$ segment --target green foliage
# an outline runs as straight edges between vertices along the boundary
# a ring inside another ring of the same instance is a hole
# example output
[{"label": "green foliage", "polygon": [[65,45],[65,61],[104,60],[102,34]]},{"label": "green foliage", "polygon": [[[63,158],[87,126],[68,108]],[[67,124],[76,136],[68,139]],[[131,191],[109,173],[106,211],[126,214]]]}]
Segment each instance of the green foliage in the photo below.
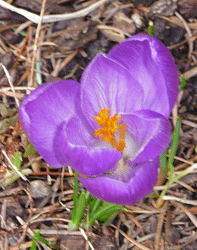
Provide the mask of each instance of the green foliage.
[{"label": "green foliage", "polygon": [[159,179],[158,181],[159,185],[163,184],[166,179],[168,172],[169,168],[168,170],[167,161],[167,148],[160,156],[160,170]]},{"label": "green foliage", "polygon": [[[91,228],[96,220],[103,222],[107,222],[110,218],[113,218],[118,212],[123,210],[126,211],[128,210],[121,206],[120,206],[110,203],[104,202],[96,198],[93,198],[90,193],[86,190],[86,191],[81,193],[78,198],[78,185],[77,174],[75,171],[74,184],[74,189],[73,202],[74,206],[71,221],[69,224],[69,230],[75,230],[79,227],[82,222],[82,221],[84,217],[84,221],[83,226],[86,230],[88,226],[89,227]],[[89,212],[87,216],[85,218],[85,211],[87,206],[89,206]]]},{"label": "green foliage", "polygon": [[180,75],[181,79],[181,82],[179,86],[179,90],[182,90],[187,84],[185,79],[183,75]]},{"label": "green foliage", "polygon": [[12,159],[13,164],[18,168],[16,169],[20,169],[22,164],[22,153],[19,153],[19,154],[15,152],[14,151],[13,157],[13,161]]},{"label": "green foliage", "polygon": [[[99,201],[100,201],[99,204],[100,205],[99,207],[96,203],[96,209],[94,209],[94,213],[91,213],[89,217],[89,227],[91,228],[96,220],[103,222],[106,222],[112,215],[116,214],[120,211],[125,210],[123,211],[128,211],[123,206],[119,206],[115,204],[104,202],[103,202],[97,199]],[[84,226],[86,229],[86,224]]]},{"label": "green foliage", "polygon": [[37,69],[36,76],[38,85],[42,85],[42,76],[40,72],[41,70],[41,65],[39,61],[36,61],[36,71]]},{"label": "green foliage", "polygon": [[174,161],[174,157],[175,157],[178,146],[180,134],[181,126],[181,120],[178,116],[175,129],[173,133],[172,134],[172,140],[170,154],[169,156],[167,165],[170,167],[172,166]]},{"label": "green foliage", "polygon": [[160,158],[160,170],[162,173],[163,174],[167,175],[167,173],[170,169],[170,176],[165,188],[161,194],[157,202],[157,204],[160,208],[163,203],[163,196],[166,195],[167,192],[171,184],[172,184],[186,174],[185,173],[184,171],[174,177],[174,166],[173,168],[174,157],[175,157],[178,146],[179,139],[180,135],[181,125],[181,121],[179,117],[177,119],[176,126],[173,133],[172,134],[172,140],[169,158],[167,162],[167,151],[164,151]]},{"label": "green foliage", "polygon": [[148,34],[152,36],[154,35],[153,28],[153,22],[151,21],[149,21],[148,26]]},{"label": "green foliage", "polygon": [[75,215],[73,219],[73,223],[76,227],[77,229],[79,226],[85,211],[86,203],[85,196],[85,192],[82,192],[80,195],[78,200],[77,201],[75,209],[76,209],[75,211]]},{"label": "green foliage", "polygon": [[[4,180],[5,179],[1,184],[4,188],[15,182],[16,180],[20,178],[20,175],[16,172],[14,168],[12,168],[11,171],[7,170],[4,176]],[[16,153],[16,151],[13,155],[13,159],[12,161],[14,165],[15,165],[18,170],[20,170],[22,165],[22,153]],[[22,169],[21,172],[23,175],[28,175],[32,173],[33,172],[29,169]]]},{"label": "green foliage", "polygon": [[[27,32],[22,30],[22,31],[19,32],[19,34],[23,35],[21,36],[26,36],[27,34]],[[12,28],[13,32],[14,31],[18,28],[13,27],[15,28]],[[0,24],[4,24],[4,21],[0,21]]]},{"label": "green foliage", "polygon": [[56,243],[55,245],[51,243],[42,237],[40,237],[40,231],[41,230],[37,229],[34,236],[34,241],[32,241],[32,245],[30,249],[30,250],[34,250],[38,249],[36,247],[36,241],[39,242],[43,243],[44,244],[52,249],[58,249],[59,247]]},{"label": "green foliage", "polygon": [[33,146],[32,144],[29,144],[23,156],[23,157],[27,158],[29,156],[33,154],[37,151]]}]

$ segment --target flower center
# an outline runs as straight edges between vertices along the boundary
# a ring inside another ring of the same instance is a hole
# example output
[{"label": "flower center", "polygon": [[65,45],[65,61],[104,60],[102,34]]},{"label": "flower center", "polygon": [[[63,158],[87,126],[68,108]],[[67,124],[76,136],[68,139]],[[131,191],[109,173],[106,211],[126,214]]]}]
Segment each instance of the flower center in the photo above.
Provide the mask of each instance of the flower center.
[{"label": "flower center", "polygon": [[[97,129],[94,133],[94,136],[98,137],[99,136],[100,136],[102,141],[108,140],[106,142],[111,144],[113,148],[115,148],[121,152],[123,155],[123,151],[126,146],[125,146],[126,126],[123,124],[118,125],[119,120],[123,119],[121,117],[117,117],[117,113],[116,113],[111,117],[109,117],[109,109],[107,108],[103,108],[105,109],[101,109],[98,113],[98,116],[94,116],[94,118],[98,124],[101,128]],[[118,142],[115,137],[115,133],[119,131],[118,130],[120,131],[120,137]]]}]

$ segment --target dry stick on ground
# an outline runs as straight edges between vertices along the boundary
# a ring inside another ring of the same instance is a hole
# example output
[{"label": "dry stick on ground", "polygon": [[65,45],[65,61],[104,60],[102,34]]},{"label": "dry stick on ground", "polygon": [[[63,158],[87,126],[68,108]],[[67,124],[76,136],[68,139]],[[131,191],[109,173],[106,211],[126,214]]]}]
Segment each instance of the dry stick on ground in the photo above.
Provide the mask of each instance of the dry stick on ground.
[{"label": "dry stick on ground", "polygon": [[162,208],[162,211],[164,208],[164,212],[159,215],[158,223],[157,225],[157,229],[155,237],[154,249],[157,250],[159,249],[160,242],[161,238],[161,234],[164,220],[165,215],[167,210],[168,204],[168,202],[166,202]]},{"label": "dry stick on ground", "polygon": [[139,248],[143,250],[152,250],[149,248],[144,246],[135,240],[130,237],[120,229],[118,229],[115,225],[111,224],[109,224],[110,226],[116,229],[127,239],[132,243]]},{"label": "dry stick on ground", "polygon": [[[15,95],[15,90],[11,80],[10,74],[9,73],[5,66],[1,63],[0,66],[2,66],[3,69],[7,78],[11,88],[12,91]],[[15,101],[18,107],[19,107],[19,102],[16,96],[14,97],[15,99]]]},{"label": "dry stick on ground", "polygon": [[[182,21],[181,22],[178,18],[176,19],[173,18],[175,17],[171,18],[173,17],[168,17],[159,15],[155,15],[158,17],[166,21],[176,25],[184,29],[185,27]],[[191,29],[192,29],[196,30],[197,28],[197,23],[187,23],[188,27]]]},{"label": "dry stick on ground", "polygon": [[188,38],[189,51],[188,54],[188,58],[190,58],[192,54],[193,50],[193,42],[189,39],[193,36],[192,35],[191,31],[187,23],[181,15],[177,12],[175,12],[175,14],[182,22],[187,32],[189,40]]},{"label": "dry stick on ground", "polygon": [[19,240],[18,241],[18,246],[20,246],[25,238],[29,227],[29,222],[31,219],[33,215],[33,198],[32,198],[30,193],[27,189],[23,188],[23,189],[26,193],[29,199],[30,203],[29,215],[28,222],[27,221],[26,226],[23,230],[23,232]]},{"label": "dry stick on ground", "polygon": [[197,201],[195,200],[190,200],[177,197],[176,196],[166,195],[167,196],[163,196],[163,200],[178,201],[179,203],[183,203],[191,205],[193,205],[197,206]]},{"label": "dry stick on ground", "polygon": [[186,40],[186,39],[178,43],[168,46],[166,47],[170,50],[171,50],[181,46],[188,42],[188,40],[192,40],[190,41],[193,42],[197,39],[197,35],[192,34],[194,35],[193,36],[189,38]]},{"label": "dry stick on ground", "polygon": [[[7,229],[6,220],[6,209],[7,207],[6,200],[4,200],[2,205],[1,208],[1,227]],[[7,250],[8,248],[8,242],[7,233],[4,233],[1,237],[1,242],[0,240],[1,246],[0,244],[1,249],[3,249]]]},{"label": "dry stick on ground", "polygon": [[187,71],[183,73],[184,78],[187,80],[196,75],[197,75],[197,67],[193,67],[195,68],[190,69]]},{"label": "dry stick on ground", "polygon": [[37,28],[35,37],[34,46],[33,55],[31,68],[30,81],[28,82],[28,86],[33,86],[34,70],[35,66],[35,62],[37,51],[38,41],[40,33],[42,22],[42,21],[44,14],[46,4],[47,0],[43,0],[42,6],[40,14],[40,18]]},{"label": "dry stick on ground", "polygon": [[[86,16],[87,15],[91,12],[93,11],[109,0],[100,0],[84,9],[77,11],[73,13],[60,14],[56,15],[47,15],[43,17],[43,23],[48,23],[55,22],[59,21],[72,19]],[[37,15],[33,13],[17,7],[13,6],[2,0],[0,0],[0,6],[2,6],[4,8],[8,9],[17,13],[25,17],[31,21],[38,24],[40,20],[40,16]]]},{"label": "dry stick on ground", "polygon": [[23,52],[28,41],[30,32],[30,25],[28,28],[26,37],[24,39],[23,43],[17,56],[14,64],[14,66],[15,68],[18,63],[18,59],[19,61],[20,56]]},{"label": "dry stick on ground", "polygon": [[186,249],[184,247],[196,240],[197,240],[197,234],[195,234],[195,235],[190,238],[192,239],[190,239],[186,242],[178,246],[176,245],[177,246],[173,245],[175,246],[169,246],[168,249],[171,250],[177,250]]},{"label": "dry stick on ground", "polygon": [[17,98],[17,99],[20,98],[18,99],[23,98],[24,94],[20,93],[16,93],[10,92],[0,89],[0,93],[1,93],[7,96]]},{"label": "dry stick on ground", "polygon": [[26,176],[22,174],[18,169],[12,162],[7,155],[5,151],[5,150],[2,149],[1,151],[2,153],[5,157],[11,166],[16,172],[24,181],[28,181],[29,180],[25,177]]},{"label": "dry stick on ground", "polygon": [[174,201],[169,201],[176,207],[178,207],[185,213],[195,226],[196,228],[197,226],[197,220],[195,216],[184,206],[178,202]]}]

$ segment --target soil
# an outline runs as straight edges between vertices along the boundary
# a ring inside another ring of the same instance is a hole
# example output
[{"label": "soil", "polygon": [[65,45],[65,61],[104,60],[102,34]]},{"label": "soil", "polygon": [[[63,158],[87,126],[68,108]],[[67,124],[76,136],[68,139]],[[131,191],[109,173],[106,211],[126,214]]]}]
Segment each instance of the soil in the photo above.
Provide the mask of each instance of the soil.
[{"label": "soil", "polygon": [[[13,158],[14,153],[19,152],[23,153],[27,151],[29,143],[27,137],[19,123],[17,113],[19,103],[35,88],[42,83],[63,79],[73,79],[79,81],[83,70],[99,51],[106,53],[116,44],[135,34],[142,33],[148,33],[148,24],[150,20],[154,23],[154,35],[168,47],[174,58],[180,74],[185,77],[187,84],[185,88],[180,91],[178,100],[170,118],[174,127],[178,115],[182,122],[179,144],[174,164],[175,173],[187,169],[197,162],[197,17],[197,0],[132,0],[109,0],[87,14],[77,18],[50,23],[35,24],[16,12],[0,7],[0,61],[8,71],[6,75],[4,68],[0,66],[0,145],[1,149],[0,160],[0,233],[0,250],[30,249],[36,229],[40,229],[40,233],[43,238],[58,245],[60,249],[70,250],[81,249],[128,250],[146,249],[193,250],[197,249],[197,203],[196,199],[197,179],[197,174],[196,170],[190,172],[178,181],[171,185],[161,206],[157,204],[158,198],[164,188],[165,183],[156,187],[152,194],[134,207],[127,206],[128,212],[120,212],[110,226],[96,222],[91,230],[84,232],[86,236],[80,231],[68,231],[68,224],[73,206],[72,198],[73,182],[73,174],[66,169],[54,169],[47,165],[36,152],[23,159],[22,164],[22,170],[29,172],[28,181],[20,178],[6,185],[7,171],[10,167],[9,159]],[[67,0],[47,0],[44,9],[42,0],[12,0],[7,2],[14,6],[31,12],[38,15],[44,10],[44,15],[72,13],[86,8],[99,1]],[[37,249],[52,249],[39,241]],[[37,69],[33,68],[37,61]]]}]

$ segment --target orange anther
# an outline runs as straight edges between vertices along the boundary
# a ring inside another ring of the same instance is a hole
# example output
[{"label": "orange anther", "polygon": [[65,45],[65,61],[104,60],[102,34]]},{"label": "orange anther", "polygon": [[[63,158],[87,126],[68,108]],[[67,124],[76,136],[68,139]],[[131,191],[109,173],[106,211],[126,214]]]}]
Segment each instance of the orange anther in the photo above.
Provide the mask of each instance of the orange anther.
[{"label": "orange anther", "polygon": [[[94,118],[98,124],[98,125],[102,127],[102,128],[97,129],[94,133],[94,136],[100,136],[102,141],[108,140],[107,141],[107,143],[111,143],[112,147],[118,149],[122,154],[125,147],[125,143],[124,142],[126,134],[126,126],[123,124],[118,125],[119,120],[123,118],[119,117],[117,117],[117,113],[115,113],[111,118],[109,115],[109,109],[107,108],[103,108],[105,109],[102,109],[98,112],[98,116],[95,116]],[[114,134],[116,131],[117,133],[119,128],[120,130],[120,137],[119,144],[117,141]]]}]

